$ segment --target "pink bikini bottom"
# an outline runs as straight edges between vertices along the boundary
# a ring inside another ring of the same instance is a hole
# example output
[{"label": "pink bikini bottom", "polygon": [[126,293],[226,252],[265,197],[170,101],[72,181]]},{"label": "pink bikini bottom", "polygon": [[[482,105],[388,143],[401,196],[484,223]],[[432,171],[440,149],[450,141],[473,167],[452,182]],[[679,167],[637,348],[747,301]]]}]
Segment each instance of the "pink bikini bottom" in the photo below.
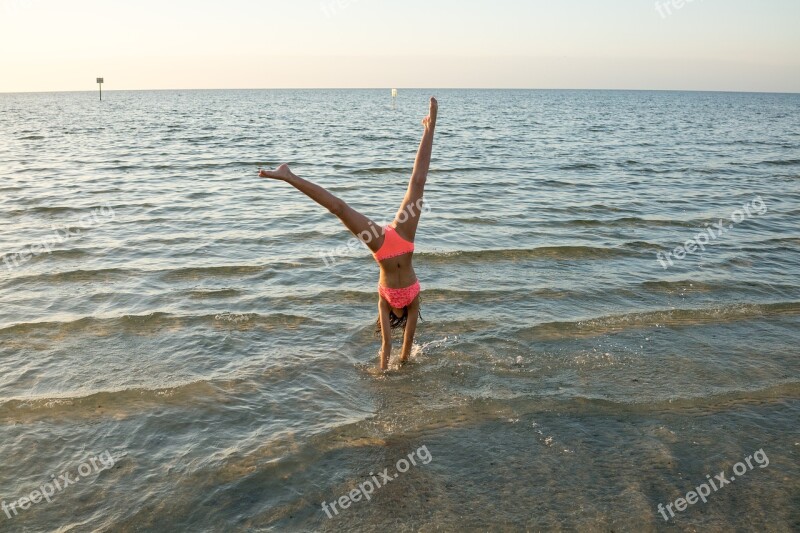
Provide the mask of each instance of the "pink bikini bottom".
[{"label": "pink bikini bottom", "polygon": [[399,289],[384,287],[380,285],[378,287],[379,294],[394,308],[401,309],[411,304],[420,292],[420,284],[418,280],[414,284],[408,287]]}]

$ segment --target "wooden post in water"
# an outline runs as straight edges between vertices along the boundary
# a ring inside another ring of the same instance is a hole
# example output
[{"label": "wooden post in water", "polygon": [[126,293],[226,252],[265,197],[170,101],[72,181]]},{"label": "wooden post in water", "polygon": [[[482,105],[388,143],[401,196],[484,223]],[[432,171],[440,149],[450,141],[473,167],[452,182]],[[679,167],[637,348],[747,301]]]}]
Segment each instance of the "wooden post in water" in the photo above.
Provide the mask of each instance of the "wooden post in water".
[{"label": "wooden post in water", "polygon": [[99,84],[100,96],[100,101],[102,101],[102,85],[104,82],[104,78],[100,77],[98,77],[97,80],[98,86]]}]

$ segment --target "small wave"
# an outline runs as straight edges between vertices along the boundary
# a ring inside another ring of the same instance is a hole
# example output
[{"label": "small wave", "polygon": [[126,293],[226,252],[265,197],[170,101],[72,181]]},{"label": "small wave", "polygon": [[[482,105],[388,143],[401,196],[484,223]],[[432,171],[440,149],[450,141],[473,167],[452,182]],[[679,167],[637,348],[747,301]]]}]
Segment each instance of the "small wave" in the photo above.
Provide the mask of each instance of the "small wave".
[{"label": "small wave", "polygon": [[492,301],[505,304],[516,301],[530,302],[531,298],[560,300],[572,296],[582,297],[585,293],[574,293],[567,290],[546,288],[532,289],[507,289],[473,290],[438,288],[429,289],[424,287],[421,296],[423,303],[428,303],[438,301],[451,303],[455,301],[469,303],[473,302],[483,307]]},{"label": "small wave", "polygon": [[106,164],[103,168],[110,170],[120,171],[131,170],[213,170],[236,169],[248,168],[254,171],[260,166],[264,168],[277,166],[277,164],[263,164],[252,161],[233,161],[211,162],[188,162],[179,161],[175,163],[166,163],[151,165],[132,164],[112,165]]},{"label": "small wave", "polygon": [[765,165],[778,166],[783,166],[800,165],[800,159],[780,159],[778,160],[766,160],[759,163]]},{"label": "small wave", "polygon": [[782,284],[752,281],[737,281],[728,279],[717,281],[703,281],[687,279],[669,280],[646,281],[641,283],[639,287],[651,292],[671,295],[686,296],[694,294],[710,294],[715,293],[759,295],[765,297],[785,297],[796,292],[796,286],[789,284]]},{"label": "small wave", "polygon": [[368,168],[355,170],[349,173],[355,175],[378,175],[396,173],[407,172],[410,170],[406,168],[382,167],[377,167],[375,168]]},{"label": "small wave", "polygon": [[218,195],[216,192],[204,191],[196,191],[190,193],[186,195],[186,198],[191,199],[200,199],[217,196]]},{"label": "small wave", "polygon": [[597,170],[601,168],[601,167],[595,164],[591,163],[571,163],[573,164],[564,165],[559,167],[560,170]]},{"label": "small wave", "polygon": [[183,141],[192,144],[198,144],[214,140],[217,137],[210,135],[205,135],[207,136],[191,137],[183,139]]},{"label": "small wave", "polygon": [[619,220],[586,219],[572,219],[574,220],[555,221],[558,225],[571,226],[587,227],[606,226],[618,225]]},{"label": "small wave", "polygon": [[619,257],[630,257],[634,255],[631,251],[621,248],[605,248],[586,246],[544,246],[535,248],[521,249],[508,249],[443,252],[423,252],[416,254],[428,261],[439,263],[448,263],[456,260],[479,261],[491,262],[496,261],[506,261],[540,259],[564,260],[597,259],[607,259]]},{"label": "small wave", "polygon": [[556,187],[562,187],[575,188],[584,187],[585,185],[583,184],[565,181],[552,179],[542,180],[535,184],[539,186]]},{"label": "small wave", "polygon": [[748,251],[764,251],[764,248],[768,248],[790,250],[796,250],[798,246],[800,246],[800,237],[780,237],[751,242],[746,243],[741,250]]},{"label": "small wave", "polygon": [[18,138],[18,140],[43,140],[47,137],[40,135],[29,135],[31,136],[27,136]]},{"label": "small wave", "polygon": [[672,219],[648,219],[637,217],[624,217],[611,221],[612,225],[623,227],[636,225],[641,226],[670,227],[687,227],[692,228],[697,227],[698,223],[691,221],[684,221]]},{"label": "small wave", "polygon": [[83,248],[72,248],[70,249],[56,249],[38,254],[30,258],[26,264],[31,264],[40,261],[55,261],[64,260],[85,259],[94,255],[93,252]]},{"label": "small wave", "polygon": [[249,276],[262,273],[267,269],[265,266],[251,265],[230,265],[227,266],[189,267],[170,270],[163,274],[162,279],[172,281],[190,279],[198,279],[210,277],[230,277]]},{"label": "small wave", "polygon": [[663,247],[657,244],[646,241],[629,241],[622,245],[623,248],[632,252],[643,253],[656,253],[663,250]]},{"label": "small wave", "polygon": [[116,279],[125,279],[137,273],[137,271],[126,269],[111,268],[107,269],[87,270],[76,270],[57,273],[44,273],[35,275],[19,276],[11,279],[5,286],[26,283],[45,283],[50,285],[60,283],[99,282],[107,282]]},{"label": "small wave", "polygon": [[713,144],[721,146],[766,146],[783,148],[787,148],[789,149],[794,148],[794,145],[780,141],[776,142],[772,141],[766,141],[754,139],[734,139],[736,140],[722,141]]},{"label": "small wave", "polygon": [[385,135],[365,134],[360,137],[364,141],[370,142],[389,141],[393,141],[397,137]]},{"label": "small wave", "polygon": [[11,216],[21,216],[41,214],[42,215],[53,215],[65,213],[82,213],[84,212],[89,213],[98,206],[86,207],[60,206],[33,206],[28,208],[8,211],[5,213]]},{"label": "small wave", "polygon": [[641,285],[644,288],[656,292],[671,293],[706,293],[713,292],[727,288],[730,285],[726,283],[720,283],[716,284],[690,280],[684,280],[672,281],[660,280],[658,281],[650,281],[642,282]]},{"label": "small wave", "polygon": [[633,210],[629,208],[623,208],[602,204],[594,204],[589,206],[552,207],[549,211],[556,212],[563,212],[572,215],[576,213],[598,214],[605,213],[620,213]]},{"label": "small wave", "polygon": [[[477,166],[452,167],[442,166],[430,171],[433,174],[450,174],[455,173],[484,172],[495,172],[499,174],[507,172],[529,172],[530,168],[496,167],[491,167],[483,165]],[[410,174],[412,170],[411,166],[395,167],[373,167],[352,169],[351,167],[343,165],[334,165],[333,168],[354,175],[375,175],[395,173]]]},{"label": "small wave", "polygon": [[[166,281],[173,281],[196,280],[209,278],[244,277],[260,274],[273,270],[289,269],[297,267],[297,263],[285,262],[275,262],[265,266],[250,265],[228,266],[191,267],[172,269],[161,269],[151,270],[112,268],[92,270],[74,270],[55,273],[46,273],[18,276],[10,279],[4,286],[28,283],[45,283],[49,284],[87,282],[105,282],[128,279],[145,274],[149,275],[156,274]],[[322,258],[308,258],[321,262]],[[78,251],[79,254],[89,253],[85,251]],[[69,257],[69,252],[65,252],[65,257]]]},{"label": "small wave", "polygon": [[599,204],[593,204],[586,208],[578,208],[576,209],[595,210],[609,210],[615,212],[619,212],[624,211],[629,209],[625,208],[618,208],[616,207],[598,203]]},{"label": "small wave", "polygon": [[437,174],[463,173],[472,172],[479,172],[483,173],[488,172],[494,172],[501,175],[507,172],[526,172],[530,170],[526,168],[498,167],[491,167],[483,165],[475,165],[477,166],[461,167],[438,167],[430,172]]},{"label": "small wave", "polygon": [[[171,247],[175,247],[184,244],[198,244],[198,240],[196,236],[175,237],[153,238],[148,236],[137,236],[130,239],[127,239],[121,242],[121,248],[142,246],[146,242],[146,246],[150,247],[162,245]],[[166,220],[164,222],[170,222],[172,221]]]},{"label": "small wave", "polygon": [[55,417],[61,418],[106,417],[112,416],[118,419],[137,411],[147,405],[157,405],[162,406],[166,403],[186,404],[194,401],[198,398],[212,398],[219,394],[219,387],[207,380],[187,380],[146,388],[138,387],[121,387],[102,390],[77,390],[60,394],[52,394],[18,397],[0,398],[0,420],[29,421],[37,419]]},{"label": "small wave", "polygon": [[544,323],[521,331],[521,335],[539,340],[553,340],[565,338],[591,337],[622,332],[627,330],[660,327],[678,328],[712,324],[721,324],[760,317],[781,316],[792,316],[800,314],[800,302],[782,302],[767,304],[738,304],[716,308],[682,309],[663,310],[619,315],[609,315],[591,319],[577,321]]},{"label": "small wave", "polygon": [[[376,294],[376,290],[364,291],[342,290],[325,290],[314,294],[293,294],[274,298],[286,305],[306,305],[313,306],[328,303],[343,305],[343,304],[366,305],[375,301]],[[265,297],[261,299],[266,301],[270,297]]]},{"label": "small wave", "polygon": [[[68,334],[86,334],[90,336],[114,336],[124,333],[132,335],[149,335],[164,330],[172,331],[199,326],[227,327],[230,321],[224,319],[225,313],[202,315],[175,315],[163,312],[154,312],[144,315],[126,315],[108,318],[85,317],[70,321],[40,322],[26,322],[0,328],[0,335],[14,335],[35,334],[61,339]],[[249,313],[246,321],[234,324],[240,327],[252,328],[256,327],[267,330],[293,328],[316,323],[314,319],[298,315],[275,313],[268,315]]]},{"label": "small wave", "polygon": [[682,227],[693,228],[698,225],[689,221],[669,219],[649,219],[637,217],[624,217],[615,219],[606,220],[591,218],[593,219],[574,219],[557,223],[567,226],[590,227]]},{"label": "small wave", "polygon": [[485,217],[479,217],[459,218],[457,217],[448,219],[449,222],[463,224],[486,225],[499,225],[500,223],[497,219]]},{"label": "small wave", "polygon": [[198,299],[202,300],[204,299],[227,298],[235,297],[240,295],[240,291],[235,289],[226,288],[224,289],[208,289],[204,290],[198,289],[189,291],[188,296],[193,299]]}]

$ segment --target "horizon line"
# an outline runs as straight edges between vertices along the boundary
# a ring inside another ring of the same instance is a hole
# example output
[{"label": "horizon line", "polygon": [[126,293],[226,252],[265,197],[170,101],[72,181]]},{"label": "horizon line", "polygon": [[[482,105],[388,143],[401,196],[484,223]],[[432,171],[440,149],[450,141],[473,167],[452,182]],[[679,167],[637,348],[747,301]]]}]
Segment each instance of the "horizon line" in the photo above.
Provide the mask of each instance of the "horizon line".
[{"label": "horizon line", "polygon": [[[436,90],[452,91],[457,90],[488,91],[588,91],[609,92],[613,91],[622,92],[674,92],[697,93],[752,94],[799,95],[800,91],[758,91],[707,89],[654,89],[610,88],[574,88],[566,87],[560,88],[530,87],[401,87],[381,86],[383,87],[269,87],[251,88],[243,87],[213,88],[171,88],[149,89],[111,89],[103,88],[103,93],[120,92],[147,92],[192,91],[275,91],[283,90],[298,91],[369,90],[389,90],[393,89],[409,91]],[[13,91],[0,91],[2,95],[23,94],[83,93],[97,93],[98,89]]]}]

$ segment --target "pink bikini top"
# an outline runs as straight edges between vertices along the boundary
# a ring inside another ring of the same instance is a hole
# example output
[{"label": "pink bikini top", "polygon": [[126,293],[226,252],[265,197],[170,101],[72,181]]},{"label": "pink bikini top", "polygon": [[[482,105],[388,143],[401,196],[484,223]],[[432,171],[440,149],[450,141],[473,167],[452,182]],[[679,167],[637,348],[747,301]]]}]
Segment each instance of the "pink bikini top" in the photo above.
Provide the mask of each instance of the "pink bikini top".
[{"label": "pink bikini top", "polygon": [[396,229],[387,225],[384,229],[384,242],[380,249],[373,255],[378,262],[409,253],[414,252],[414,243],[406,240],[397,233]]}]

